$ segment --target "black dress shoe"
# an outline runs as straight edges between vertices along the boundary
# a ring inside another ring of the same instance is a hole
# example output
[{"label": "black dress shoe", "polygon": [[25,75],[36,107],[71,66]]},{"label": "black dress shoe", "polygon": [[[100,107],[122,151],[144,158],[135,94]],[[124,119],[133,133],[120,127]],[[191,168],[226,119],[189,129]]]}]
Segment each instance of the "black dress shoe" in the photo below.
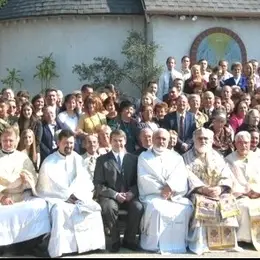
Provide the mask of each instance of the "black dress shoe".
[{"label": "black dress shoe", "polygon": [[112,244],[110,250],[109,248],[109,252],[110,252],[114,253],[119,251],[120,249],[120,242],[117,242]]},{"label": "black dress shoe", "polygon": [[132,242],[123,241],[122,245],[123,247],[134,251],[138,251],[140,249],[138,245],[137,244],[133,242],[131,243]]}]

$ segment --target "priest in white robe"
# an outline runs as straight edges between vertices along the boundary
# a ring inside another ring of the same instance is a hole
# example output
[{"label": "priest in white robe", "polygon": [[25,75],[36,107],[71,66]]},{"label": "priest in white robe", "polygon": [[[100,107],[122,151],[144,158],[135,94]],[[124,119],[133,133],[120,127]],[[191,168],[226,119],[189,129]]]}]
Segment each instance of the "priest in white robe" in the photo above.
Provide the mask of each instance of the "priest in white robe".
[{"label": "priest in white robe", "polygon": [[25,153],[15,150],[18,138],[16,130],[9,126],[8,128],[4,129],[1,138],[0,165],[1,168],[0,173],[0,246],[3,246],[15,244],[15,250],[20,249],[28,248],[28,246],[36,247],[37,241],[31,240],[50,232],[50,223],[47,204],[43,199],[32,196],[35,192],[35,188],[37,177],[33,163]]},{"label": "priest in white robe", "polygon": [[105,239],[101,214],[101,209],[98,203],[93,200],[93,191],[94,187],[90,178],[86,170],[83,166],[83,162],[82,157],[73,151],[74,143],[75,140],[73,134],[70,130],[63,130],[59,133],[58,140],[58,150],[46,158],[43,163],[40,170],[37,186],[37,194],[48,201],[52,226],[48,248],[49,255],[52,257],[58,257],[63,254],[75,252],[80,253],[100,249],[105,249]]},{"label": "priest in white robe", "polygon": [[256,250],[260,251],[260,174],[259,159],[258,155],[254,152],[250,150],[250,142],[251,138],[250,134],[246,131],[240,131],[235,137],[235,145],[237,150],[232,153],[226,157],[227,162],[228,162],[233,173],[233,192],[237,200],[238,205],[240,210],[240,214],[238,217],[239,227],[237,231],[237,239],[242,242],[253,243]]},{"label": "priest in white robe", "polygon": [[188,170],[189,190],[189,195],[195,207],[193,217],[190,224],[189,237],[189,249],[198,255],[214,250],[239,250],[236,239],[235,231],[238,224],[236,216],[240,213],[234,197],[231,193],[232,184],[231,171],[228,165],[220,154],[212,148],[213,136],[213,132],[202,127],[194,131],[193,137],[194,141],[194,147],[183,155],[186,166]]},{"label": "priest in white robe", "polygon": [[153,148],[149,149],[141,154],[138,159],[138,181],[139,197],[144,206],[145,210],[141,223],[141,234],[140,245],[144,250],[160,252],[161,254],[186,253],[188,229],[190,218],[193,211],[192,203],[188,199],[184,197],[188,190],[187,171],[181,156],[175,152],[167,149],[170,137],[168,131],[161,128],[153,133]]}]

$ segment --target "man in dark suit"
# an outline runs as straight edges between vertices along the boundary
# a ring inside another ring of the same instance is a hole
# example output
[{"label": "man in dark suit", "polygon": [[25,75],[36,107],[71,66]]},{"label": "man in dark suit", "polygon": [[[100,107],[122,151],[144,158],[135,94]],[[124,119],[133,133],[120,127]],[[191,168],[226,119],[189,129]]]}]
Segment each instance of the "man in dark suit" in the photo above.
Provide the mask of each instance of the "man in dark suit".
[{"label": "man in dark suit", "polygon": [[56,118],[60,111],[60,107],[57,104],[58,99],[57,90],[53,88],[48,88],[47,90],[46,88],[45,94],[45,98],[46,104],[47,106],[51,106],[55,112]]},{"label": "man in dark suit", "polygon": [[40,144],[41,164],[45,158],[50,154],[57,150],[56,135],[57,131],[61,129],[61,127],[56,119],[55,111],[52,106],[45,106],[43,110],[42,132],[42,136]]},{"label": "man in dark suit", "polygon": [[235,85],[240,87],[243,92],[246,92],[247,90],[247,81],[246,77],[242,76],[242,64],[238,62],[232,64],[231,68],[233,76],[224,81],[224,85],[228,85],[232,87],[233,86]]},{"label": "man in dark suit", "polygon": [[192,147],[193,143],[193,138],[192,140],[193,132],[196,128],[196,124],[195,117],[193,113],[187,111],[188,104],[188,100],[186,96],[181,94],[178,98],[177,103],[177,111],[167,114],[164,118],[163,124],[163,128],[176,131],[178,134],[178,138],[176,146],[176,151],[182,154],[184,153]]},{"label": "man in dark suit", "polygon": [[112,149],[109,153],[103,155],[98,158],[96,164],[93,183],[94,183],[97,200],[101,206],[104,225],[106,234],[111,236],[112,246],[108,249],[112,252],[117,252],[120,248],[120,235],[118,225],[118,214],[120,208],[128,211],[126,226],[123,242],[123,246],[130,249],[135,250],[137,249],[136,236],[139,231],[139,227],[144,208],[138,199],[137,176],[137,156],[127,153],[125,149],[126,141],[126,134],[121,130],[113,130],[110,136],[110,138]]}]

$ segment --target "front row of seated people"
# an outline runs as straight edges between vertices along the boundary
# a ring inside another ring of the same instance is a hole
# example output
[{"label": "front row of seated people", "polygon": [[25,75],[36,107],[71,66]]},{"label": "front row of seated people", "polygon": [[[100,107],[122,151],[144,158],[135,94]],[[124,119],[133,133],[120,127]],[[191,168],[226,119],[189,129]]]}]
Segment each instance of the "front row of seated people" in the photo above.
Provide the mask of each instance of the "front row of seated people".
[{"label": "front row of seated people", "polygon": [[[141,249],[154,252],[166,253],[185,253],[188,248],[197,254],[202,254],[211,250],[227,249],[239,251],[238,241],[251,242],[260,251],[259,231],[260,205],[260,171],[256,155],[250,149],[250,133],[241,131],[235,137],[236,150],[225,158],[212,148],[213,134],[210,129],[200,128],[194,131],[194,147],[182,156],[167,149],[170,136],[166,129],[159,129],[154,132],[152,138],[152,146],[142,152],[139,157],[125,152],[126,136],[122,130],[113,130],[110,136],[111,151],[97,158],[93,176],[88,173],[81,157],[73,151],[74,143],[73,133],[63,129],[58,136],[58,150],[47,157],[41,167],[39,174],[35,172],[33,164],[24,153],[16,151],[17,137],[13,128],[7,128],[1,136],[0,171],[0,246],[21,243],[40,237],[45,234],[49,235],[48,252],[51,257],[58,257],[66,253],[76,252],[80,253],[98,249],[104,250],[106,246],[105,235],[110,236],[112,242],[108,250],[116,253],[121,247],[118,221],[119,209],[128,210],[123,246],[133,250]],[[138,242],[136,234],[140,234]],[[143,133],[150,134],[145,129]]]}]

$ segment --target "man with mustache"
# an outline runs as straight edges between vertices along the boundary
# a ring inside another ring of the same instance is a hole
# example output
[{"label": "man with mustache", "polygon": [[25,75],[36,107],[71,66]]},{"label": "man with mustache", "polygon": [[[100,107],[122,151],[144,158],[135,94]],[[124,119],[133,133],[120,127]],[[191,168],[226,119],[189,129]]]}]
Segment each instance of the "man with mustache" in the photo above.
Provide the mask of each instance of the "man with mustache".
[{"label": "man with mustache", "polygon": [[193,202],[195,209],[195,213],[190,224],[189,237],[189,249],[199,255],[214,249],[238,249],[235,233],[235,228],[239,226],[236,217],[239,213],[235,199],[231,194],[232,181],[231,176],[231,171],[224,159],[219,153],[212,148],[213,138],[213,133],[210,129],[200,128],[195,130],[193,135],[194,147],[183,155],[186,166],[188,170],[189,190],[188,196]]},{"label": "man with mustache", "polygon": [[58,150],[47,157],[40,168],[39,177],[36,189],[38,196],[44,198],[48,203],[52,227],[50,234],[50,238],[48,248],[49,255],[52,257],[59,257],[63,254],[76,252],[80,253],[98,249],[105,249],[105,239],[100,205],[92,199],[94,187],[90,175],[87,171],[86,167],[83,167],[83,160],[80,155],[73,151],[75,139],[73,133],[69,130],[62,130],[58,136]]},{"label": "man with mustache", "polygon": [[138,159],[138,179],[139,197],[145,208],[144,215],[141,224],[141,234],[140,245],[145,250],[163,253],[186,253],[189,220],[192,213],[192,204],[185,196],[188,190],[187,179],[188,174],[182,158],[179,154],[174,151],[167,149],[170,138],[169,132],[165,129],[159,128],[153,135],[153,147],[142,153]]}]

